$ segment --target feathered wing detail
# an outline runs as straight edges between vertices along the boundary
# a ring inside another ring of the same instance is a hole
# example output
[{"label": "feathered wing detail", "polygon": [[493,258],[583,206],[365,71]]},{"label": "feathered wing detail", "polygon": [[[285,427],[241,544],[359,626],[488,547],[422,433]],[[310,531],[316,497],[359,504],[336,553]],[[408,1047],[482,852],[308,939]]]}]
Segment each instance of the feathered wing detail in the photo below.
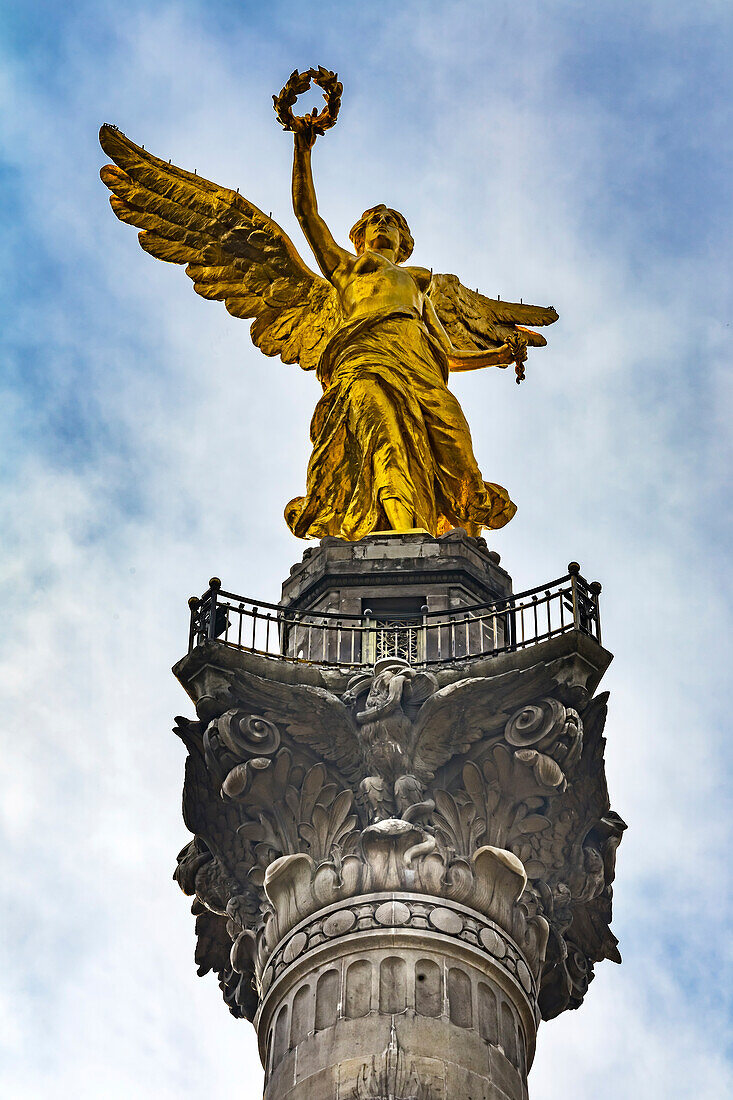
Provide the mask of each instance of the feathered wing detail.
[{"label": "feathered wing detail", "polygon": [[489,298],[462,285],[457,276],[449,274],[438,274],[433,277],[429,294],[439,318],[455,347],[461,350],[485,349],[499,346],[512,334],[519,332],[529,346],[538,347],[545,346],[547,342],[544,336],[531,330],[535,326],[542,327],[553,323],[559,318],[555,308],[506,302]]},{"label": "feathered wing detail", "polygon": [[424,703],[414,723],[412,743],[412,758],[416,773],[423,782],[430,782],[436,770],[448,762],[453,756],[467,752],[474,742],[494,732],[499,733],[516,708],[516,691],[521,678],[523,691],[529,692],[546,682],[546,672],[541,668],[511,672],[492,678],[479,677],[462,679],[439,690]]},{"label": "feathered wing detail", "polygon": [[332,762],[349,782],[358,783],[363,776],[363,764],[358,731],[349,711],[338,697],[324,688],[299,684],[282,684],[261,678],[251,673],[239,672],[236,678],[237,697],[242,705],[281,727],[293,741],[309,746],[316,756]]},{"label": "feathered wing detail", "polygon": [[329,282],[310,271],[281,227],[240,194],[163,161],[133,143],[117,129],[105,124],[100,131],[100,145],[115,163],[101,168],[101,179],[112,192],[110,203],[118,219],[140,228],[139,239],[142,248],[156,258],[184,265],[197,293],[203,297],[224,302],[230,315],[254,319],[250,331],[254,344],[268,356],[279,355],[285,363],[299,363],[304,370],[315,370],[330,333],[337,327],[341,314],[337,293]]},{"label": "feathered wing detail", "polygon": [[607,710],[608,693],[604,692],[593,698],[582,712],[583,748],[579,762],[568,776],[568,787],[562,799],[551,800],[545,812],[553,824],[547,835],[554,833],[564,839],[548,853],[547,880],[554,890],[559,886],[570,887],[572,922],[566,932],[566,938],[579,946],[591,962],[598,962],[605,958],[620,962],[617,940],[609,928],[612,915],[612,885],[615,873],[616,850],[627,825],[610,807],[603,760],[605,741],[603,733]]},{"label": "feathered wing detail", "polygon": [[[182,810],[185,825],[195,836],[204,840],[206,848],[219,865],[213,876],[222,879],[218,886],[226,894],[248,894],[251,889],[248,877],[251,864],[238,832],[242,819],[240,808],[219,797],[212,786],[204,758],[200,732],[200,725],[179,717],[175,731],[189,750],[186,760]],[[191,893],[179,872],[175,875],[185,892]]]},{"label": "feathered wing detail", "polygon": [[612,912],[612,884],[614,880],[616,851],[627,824],[610,807],[603,758],[605,743],[603,732],[607,713],[609,693],[604,692],[592,699],[583,713],[584,740],[582,756],[575,776],[570,786],[563,808],[571,810],[582,827],[581,843],[596,846],[603,861],[604,888],[595,898],[573,907],[573,924],[568,933],[570,938],[581,944],[587,955],[595,962],[608,958],[616,962],[621,962],[617,939],[609,928]]}]

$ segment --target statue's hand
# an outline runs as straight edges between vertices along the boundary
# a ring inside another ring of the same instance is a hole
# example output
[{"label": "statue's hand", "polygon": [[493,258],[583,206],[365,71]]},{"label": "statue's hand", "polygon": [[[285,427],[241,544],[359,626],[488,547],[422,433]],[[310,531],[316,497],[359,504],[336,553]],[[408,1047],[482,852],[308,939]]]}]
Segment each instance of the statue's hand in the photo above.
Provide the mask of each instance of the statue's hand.
[{"label": "statue's hand", "polygon": [[525,374],[524,363],[527,358],[527,343],[522,334],[517,332],[510,333],[505,342],[511,356],[511,360],[515,365],[516,382],[518,384],[525,379]]},{"label": "statue's hand", "polygon": [[294,134],[294,141],[296,149],[301,152],[310,150],[313,146],[318,136],[309,115],[295,119],[296,124],[293,130]]},{"label": "statue's hand", "polygon": [[518,365],[526,361],[527,357],[527,343],[525,339],[519,332],[511,333],[506,339],[506,344],[512,357],[511,361]]}]

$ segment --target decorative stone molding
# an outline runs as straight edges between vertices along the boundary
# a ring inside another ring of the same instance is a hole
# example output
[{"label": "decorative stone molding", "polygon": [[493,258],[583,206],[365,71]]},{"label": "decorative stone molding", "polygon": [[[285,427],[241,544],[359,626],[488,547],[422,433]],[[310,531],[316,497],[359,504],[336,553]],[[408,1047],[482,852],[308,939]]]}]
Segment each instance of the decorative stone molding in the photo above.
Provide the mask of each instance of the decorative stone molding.
[{"label": "decorative stone molding", "polygon": [[327,685],[297,682],[297,669],[273,668],[271,680],[249,670],[262,664],[242,653],[238,670],[212,691],[212,678],[201,680],[198,723],[179,718],[176,730],[189,748],[184,793],[184,817],[195,838],[181,853],[176,877],[184,891],[195,896],[199,971],[216,970],[229,1008],[237,1015],[255,1016],[269,962],[295,926],[332,905],[379,891],[424,894],[472,909],[517,942],[538,982],[537,999],[546,1019],[581,1002],[597,961],[619,956],[608,926],[615,853],[624,825],[609,809],[602,760],[606,696],[589,699],[587,671],[579,679],[577,662],[543,662],[487,676],[485,660],[437,674],[413,669],[394,657],[378,662],[371,674],[331,674]]},{"label": "decorative stone molding", "polygon": [[[400,819],[390,819],[366,828],[361,839],[361,853],[341,861],[338,868],[330,861],[317,866],[311,857],[303,854],[280,857],[268,867],[263,888],[273,910],[266,915],[260,939],[261,949],[257,957],[264,963],[295,925],[340,899],[360,899],[365,894],[394,891],[402,897],[406,890],[439,896],[447,902],[458,901],[499,924],[521,945],[535,972],[539,972],[548,936],[548,923],[540,916],[529,917],[516,903],[522,895],[527,881],[521,862],[509,852],[487,846],[479,849],[463,864],[455,864],[452,878],[444,855],[432,845],[416,859],[414,853],[426,846],[422,831]],[[401,912],[408,914],[403,904]]]},{"label": "decorative stone molding", "polygon": [[531,1005],[535,1003],[537,992],[536,978],[531,971],[525,954],[499,924],[464,906],[446,902],[444,898],[405,894],[376,894],[355,897],[349,905],[330,906],[298,924],[280,943],[266,964],[259,985],[263,998],[271,986],[289,966],[324,944],[334,944],[360,933],[382,933],[386,930],[410,933],[419,932],[424,943],[429,945],[434,937],[448,937],[486,956],[486,961],[501,970],[509,982],[517,982]]}]

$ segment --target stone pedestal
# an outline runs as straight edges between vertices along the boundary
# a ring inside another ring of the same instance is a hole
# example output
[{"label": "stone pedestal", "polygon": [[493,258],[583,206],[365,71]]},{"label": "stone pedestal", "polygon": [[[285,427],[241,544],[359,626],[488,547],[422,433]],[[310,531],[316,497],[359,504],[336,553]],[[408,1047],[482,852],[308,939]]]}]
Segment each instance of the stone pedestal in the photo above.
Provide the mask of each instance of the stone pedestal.
[{"label": "stone pedestal", "polygon": [[[481,541],[456,532],[441,540],[425,535],[375,536],[356,545],[329,538],[309,552],[284,585],[274,655],[258,653],[216,635],[245,604],[214,586],[192,608],[192,650],[174,670],[197,706],[198,721],[178,720],[177,731],[188,748],[183,815],[195,838],[180,853],[176,879],[194,899],[199,973],[215,971],[230,1011],[255,1022],[266,1079],[265,1100],[519,1100],[526,1097],[538,1022],[581,1004],[597,961],[619,957],[609,926],[615,850],[625,825],[609,808],[603,769],[605,695],[593,696],[611,657],[599,644],[598,587],[584,583],[577,567],[553,586],[514,598],[510,579]],[[317,652],[319,660],[304,660],[296,632]],[[352,637],[344,657],[342,616]]]},{"label": "stone pedestal", "polygon": [[334,537],[323,538],[319,545],[305,550],[302,562],[294,565],[282,587],[282,605],[291,609],[360,615],[370,607],[374,611],[382,605],[413,608],[419,613],[425,605],[429,611],[446,611],[503,600],[512,594],[512,579],[500,566],[498,553],[489,550],[485,540],[468,537],[464,531],[456,530],[441,538],[433,538],[424,533],[402,534],[385,531],[353,544]]}]

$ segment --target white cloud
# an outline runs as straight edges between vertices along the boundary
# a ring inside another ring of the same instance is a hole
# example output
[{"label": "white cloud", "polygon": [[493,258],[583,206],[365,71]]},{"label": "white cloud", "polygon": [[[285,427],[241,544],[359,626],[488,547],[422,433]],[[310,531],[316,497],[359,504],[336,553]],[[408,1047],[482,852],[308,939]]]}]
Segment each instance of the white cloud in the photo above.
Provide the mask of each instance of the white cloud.
[{"label": "white cloud", "polygon": [[[244,326],[195,296],[181,271],[150,261],[106,207],[94,134],[100,121],[117,121],[138,142],[245,192],[296,236],[288,209],[289,142],[271,118],[269,97],[294,65],[336,59],[346,86],[341,122],[315,152],[322,208],[341,237],[359,212],[383,195],[407,213],[417,239],[416,259],[507,297],[553,302],[562,314],[546,349],[531,357],[525,386],[496,371],[457,380],[485,475],[507,483],[522,506],[516,520],[493,540],[520,588],[559,573],[573,556],[604,581],[604,633],[617,658],[609,672],[608,776],[615,805],[632,825],[620,850],[616,926],[626,963],[601,967],[584,1008],[540,1029],[533,1097],[719,1097],[732,1087],[719,1047],[725,1012],[708,986],[720,992],[729,834],[719,816],[727,800],[722,678],[729,665],[719,538],[730,389],[724,367],[729,340],[718,288],[726,283],[722,257],[691,245],[670,256],[653,237],[633,196],[618,198],[614,168],[629,157],[628,178],[643,177],[662,155],[658,128],[636,149],[612,103],[584,96],[566,80],[574,6],[557,4],[555,22],[536,5],[519,14],[464,4],[363,12],[350,33],[334,7],[294,44],[280,23],[236,27],[228,39],[196,8],[88,9],[65,26],[62,91],[53,97],[26,65],[9,70],[15,113],[7,122],[9,153],[25,199],[24,222],[11,227],[16,248],[43,248],[34,297],[22,294],[7,328],[24,367],[3,410],[16,474],[5,486],[5,785],[2,809],[8,948],[3,964],[14,1025],[3,1034],[3,1094],[20,1097],[109,1096],[164,1097],[230,1087],[258,1065],[252,1029],[229,1019],[213,979],[194,976],[192,918],[169,873],[186,834],[178,813],[184,751],[168,731],[173,714],[191,709],[168,670],[186,645],[186,597],[215,572],[238,590],[272,600],[302,547],[284,530],[282,506],[302,485],[316,380],[253,351]],[[84,435],[63,450],[53,412],[67,405]],[[97,50],[82,45],[91,27]]]}]

